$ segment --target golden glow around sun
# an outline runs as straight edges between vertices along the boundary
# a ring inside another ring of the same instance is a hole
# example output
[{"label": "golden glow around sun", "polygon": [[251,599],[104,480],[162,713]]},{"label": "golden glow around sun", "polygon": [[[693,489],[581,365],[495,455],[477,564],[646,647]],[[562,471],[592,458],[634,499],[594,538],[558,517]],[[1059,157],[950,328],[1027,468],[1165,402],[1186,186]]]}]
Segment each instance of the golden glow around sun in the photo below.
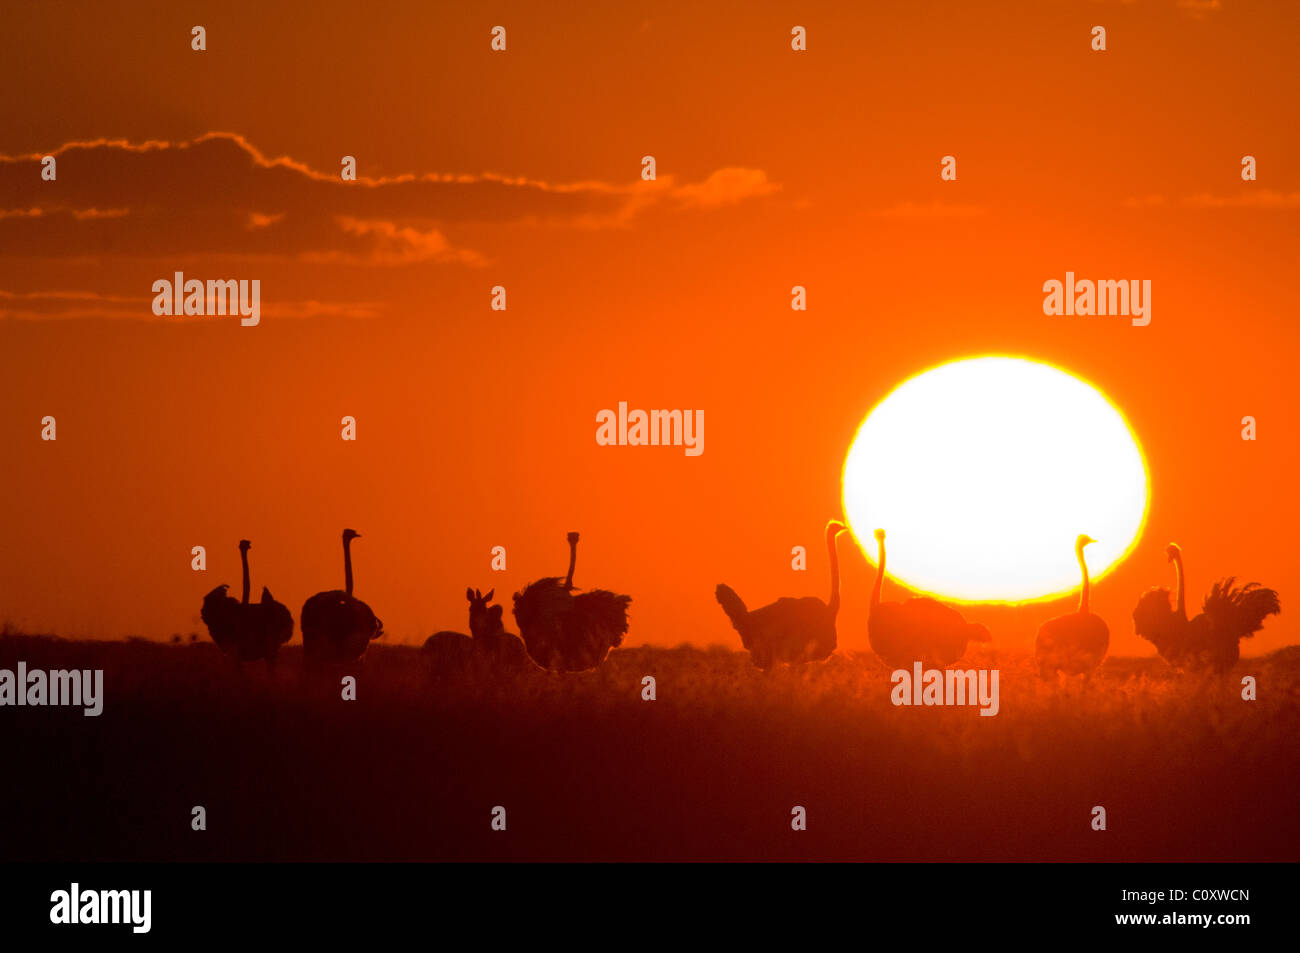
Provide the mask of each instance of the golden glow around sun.
[{"label": "golden glow around sun", "polygon": [[1127,554],[1142,533],[1148,502],[1148,474],[1138,442],[1121,413],[1095,387],[1053,366],[1025,358],[987,356],[954,361],[913,376],[887,395],[863,421],[848,452],[843,475],[844,511],[851,528],[872,562],[876,557],[875,528],[885,528],[887,574],[912,589],[956,602],[1023,602],[1063,595],[1081,584],[1073,544],[1080,533],[1096,538],[1085,554],[1094,581]]}]

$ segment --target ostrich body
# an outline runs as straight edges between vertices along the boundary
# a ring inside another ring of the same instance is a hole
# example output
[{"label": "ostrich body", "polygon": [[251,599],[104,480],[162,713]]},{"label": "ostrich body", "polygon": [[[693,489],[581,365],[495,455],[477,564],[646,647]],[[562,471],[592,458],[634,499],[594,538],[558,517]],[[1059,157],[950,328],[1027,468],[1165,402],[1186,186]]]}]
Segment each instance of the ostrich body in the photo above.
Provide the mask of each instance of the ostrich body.
[{"label": "ostrich body", "polygon": [[1176,608],[1170,609],[1170,591],[1164,587],[1150,589],[1140,599],[1133,613],[1136,633],[1154,644],[1160,656],[1178,669],[1222,672],[1230,669],[1239,659],[1239,639],[1250,637],[1261,628],[1266,617],[1281,611],[1277,592],[1252,582],[1235,588],[1235,577],[1229,577],[1214,584],[1203,602],[1202,612],[1189,620],[1186,613],[1184,569],[1180,547],[1171,543],[1165,548],[1168,560],[1174,563],[1176,576]]},{"label": "ostrich body", "polygon": [[361,658],[370,641],[383,635],[382,624],[367,604],[353,596],[353,575],[350,549],[351,541],[361,535],[350,529],[345,529],[342,536],[344,553],[345,589],[317,593],[308,599],[302,608],[301,621],[305,662],[310,664],[351,662]]},{"label": "ostrich body", "polygon": [[901,602],[881,602],[881,595],[886,563],[885,530],[879,528],[873,533],[878,544],[877,570],[872,592],[868,628],[869,641],[876,654],[888,664],[897,667],[909,666],[916,661],[939,668],[953,664],[964,655],[969,641],[987,642],[991,639],[988,629],[982,624],[968,623],[958,611],[932,598],[914,597]]},{"label": "ostrich body", "polygon": [[825,535],[829,553],[831,589],[829,603],[815,597],[783,597],[772,603],[750,611],[735,591],[725,584],[716,586],[715,596],[737,632],[754,665],[765,671],[778,663],[798,664],[804,662],[826,660],[837,646],[836,619],[840,603],[840,581],[836,539],[848,529],[842,522],[832,520],[827,523]]},{"label": "ostrich body", "polygon": [[452,631],[440,631],[429,636],[420,652],[438,675],[463,672],[473,665],[480,664],[491,673],[518,673],[534,667],[520,638],[504,629],[502,605],[489,606],[494,594],[494,589],[483,595],[479,590],[467,588],[466,597],[469,602],[469,627],[471,636]]},{"label": "ostrich body", "polygon": [[1080,535],[1076,541],[1076,556],[1081,570],[1082,586],[1078,611],[1051,619],[1041,625],[1036,636],[1035,651],[1041,675],[1047,677],[1058,672],[1066,674],[1088,674],[1100,665],[1108,649],[1109,633],[1106,623],[1098,616],[1089,611],[1090,579],[1084,555],[1084,547],[1095,541],[1086,535]]},{"label": "ostrich body", "polygon": [[575,595],[573,583],[579,534],[571,531],[567,537],[570,548],[570,562],[566,578],[550,577],[537,580],[513,596],[513,611],[528,655],[539,665],[549,670],[567,672],[588,670],[597,667],[612,648],[620,645],[628,629],[627,612],[631,597],[604,590],[593,590]]},{"label": "ostrich body", "polygon": [[250,576],[248,554],[251,544],[247,539],[239,542],[242,566],[242,599],[237,600],[227,594],[229,586],[223,583],[205,596],[200,616],[217,646],[239,664],[248,661],[266,660],[269,667],[274,668],[274,662],[280,646],[292,639],[293,619],[287,607],[274,599],[267,588],[263,587],[259,603],[250,603]]}]

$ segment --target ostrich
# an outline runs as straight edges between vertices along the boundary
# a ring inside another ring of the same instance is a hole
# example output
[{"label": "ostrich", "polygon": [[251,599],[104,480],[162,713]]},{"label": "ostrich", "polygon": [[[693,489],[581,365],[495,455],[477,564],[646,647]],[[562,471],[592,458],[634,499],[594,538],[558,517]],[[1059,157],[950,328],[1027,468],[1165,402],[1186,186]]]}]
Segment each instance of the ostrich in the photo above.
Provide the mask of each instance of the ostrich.
[{"label": "ostrich", "polygon": [[567,578],[548,577],[535,581],[513,596],[513,611],[529,656],[543,668],[563,672],[582,671],[594,668],[604,660],[610,648],[620,645],[628,629],[627,610],[632,597],[598,589],[575,595],[573,584],[579,534],[571,531],[566,537],[571,551]]},{"label": "ostrich", "polygon": [[750,611],[735,591],[725,584],[716,586],[715,596],[738,633],[755,666],[765,671],[782,662],[791,664],[825,660],[834,652],[837,642],[835,622],[840,603],[839,567],[836,539],[848,529],[841,521],[829,520],[826,527],[825,538],[829,553],[831,590],[828,603],[812,596],[799,598],[784,597],[771,604]]},{"label": "ostrich", "polygon": [[886,564],[885,531],[877,528],[873,533],[878,545],[877,571],[872,591],[868,627],[869,642],[876,654],[888,664],[899,667],[911,665],[915,661],[938,667],[945,667],[959,660],[965,653],[968,641],[987,642],[991,638],[988,629],[982,624],[967,622],[957,610],[929,597],[914,597],[902,602],[881,602],[881,593]]},{"label": "ostrich", "polygon": [[382,624],[367,604],[353,597],[353,577],[350,544],[361,535],[351,529],[345,529],[342,535],[344,555],[345,589],[320,592],[309,598],[302,608],[301,621],[305,664],[313,665],[324,663],[343,663],[357,660],[363,655],[370,641],[383,635]]},{"label": "ostrich", "polygon": [[1280,612],[1278,593],[1253,582],[1239,588],[1234,587],[1235,577],[1229,577],[1214,584],[1203,602],[1202,612],[1189,620],[1186,613],[1184,569],[1180,547],[1171,543],[1166,548],[1167,559],[1175,564],[1177,609],[1170,609],[1169,589],[1161,587],[1150,589],[1141,597],[1133,613],[1136,633],[1154,644],[1160,656],[1178,669],[1222,672],[1232,667],[1239,658],[1239,639],[1251,636],[1261,628],[1266,617]]},{"label": "ostrich", "polygon": [[250,576],[248,554],[252,542],[242,539],[239,544],[242,566],[242,597],[239,601],[227,595],[229,585],[221,584],[205,596],[200,615],[214,641],[223,652],[233,657],[237,666],[244,662],[265,659],[272,672],[279,647],[291,639],[293,630],[293,619],[287,607],[274,599],[267,588],[263,587],[259,603],[250,604]]},{"label": "ostrich", "polygon": [[466,597],[469,602],[469,627],[471,636],[451,631],[440,631],[429,637],[420,651],[438,674],[462,672],[476,662],[482,663],[492,674],[521,672],[535,667],[519,637],[506,631],[502,620],[503,606],[489,606],[494,594],[494,589],[485,594],[476,589],[466,588]]},{"label": "ostrich", "polygon": [[1079,535],[1076,540],[1075,549],[1082,576],[1082,585],[1078,611],[1047,620],[1039,628],[1035,643],[1035,652],[1041,676],[1046,678],[1058,672],[1066,674],[1088,674],[1098,667],[1106,654],[1109,642],[1109,630],[1104,620],[1089,611],[1090,580],[1083,547],[1096,541],[1085,535]]}]

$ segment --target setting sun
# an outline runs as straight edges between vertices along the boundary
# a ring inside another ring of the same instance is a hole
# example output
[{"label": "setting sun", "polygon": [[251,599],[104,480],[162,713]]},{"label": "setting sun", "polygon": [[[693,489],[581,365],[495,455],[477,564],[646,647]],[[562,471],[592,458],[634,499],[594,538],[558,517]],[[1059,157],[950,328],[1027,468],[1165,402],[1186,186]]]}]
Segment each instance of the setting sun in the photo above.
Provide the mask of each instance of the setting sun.
[{"label": "setting sun", "polygon": [[982,357],[951,362],[913,376],[888,394],[869,414],[854,437],[843,471],[844,510],[854,533],[874,560],[873,529],[888,531],[888,573],[912,589],[957,601],[1023,602],[1064,594],[1080,584],[1073,545],[1082,532],[1097,539],[1086,554],[1094,580],[1128,553],[1141,533],[1148,501],[1148,478],[1142,452],[1122,414],[1092,385],[1048,364],[1024,358]]}]

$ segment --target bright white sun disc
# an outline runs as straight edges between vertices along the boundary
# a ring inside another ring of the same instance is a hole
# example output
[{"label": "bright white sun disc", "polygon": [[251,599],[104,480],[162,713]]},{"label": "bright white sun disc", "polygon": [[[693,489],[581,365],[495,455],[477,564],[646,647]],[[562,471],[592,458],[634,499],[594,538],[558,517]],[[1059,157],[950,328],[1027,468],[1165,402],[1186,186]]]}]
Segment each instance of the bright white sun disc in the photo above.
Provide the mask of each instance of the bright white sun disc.
[{"label": "bright white sun disc", "polygon": [[1085,553],[1094,580],[1123,557],[1139,538],[1147,510],[1148,476],[1140,446],[1121,413],[1092,385],[1048,364],[1022,358],[982,357],[951,362],[924,372],[902,383],[872,410],[853,439],[843,472],[844,511],[855,535],[874,561],[876,527],[887,530],[887,573],[914,590],[957,601],[1021,602],[1065,594],[1081,582],[1073,544],[1081,532],[1098,540]]}]

